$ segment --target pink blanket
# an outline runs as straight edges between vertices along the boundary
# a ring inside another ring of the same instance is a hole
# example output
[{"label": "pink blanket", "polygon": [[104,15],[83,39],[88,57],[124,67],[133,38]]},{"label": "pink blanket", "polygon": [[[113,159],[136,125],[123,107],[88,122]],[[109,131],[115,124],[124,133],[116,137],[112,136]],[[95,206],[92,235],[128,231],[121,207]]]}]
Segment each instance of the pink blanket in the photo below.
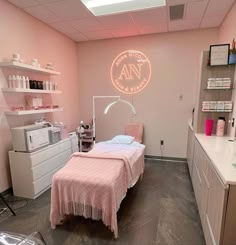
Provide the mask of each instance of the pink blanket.
[{"label": "pink blanket", "polygon": [[116,214],[119,208],[120,204],[133,180],[142,174],[144,169],[144,146],[137,143],[138,145],[121,146],[110,144],[97,144],[97,147],[89,153],[74,153],[66,166],[57,172],[54,176],[52,181],[51,204],[51,214],[50,212],[51,227],[54,228],[58,224],[64,216],[70,214],[79,215],[97,220],[102,219],[103,223],[109,227],[117,239],[118,233],[117,218]]}]

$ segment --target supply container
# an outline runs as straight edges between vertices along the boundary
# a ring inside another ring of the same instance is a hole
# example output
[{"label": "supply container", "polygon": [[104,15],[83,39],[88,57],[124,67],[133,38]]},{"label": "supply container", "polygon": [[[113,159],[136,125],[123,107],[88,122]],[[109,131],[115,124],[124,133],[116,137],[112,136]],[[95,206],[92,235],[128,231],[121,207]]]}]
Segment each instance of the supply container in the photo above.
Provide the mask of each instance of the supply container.
[{"label": "supply container", "polygon": [[210,119],[206,119],[205,124],[205,135],[210,136],[211,136],[214,122],[214,120]]},{"label": "supply container", "polygon": [[207,88],[210,89],[214,89],[216,86],[216,79],[214,78],[208,78]]},{"label": "supply container", "polygon": [[216,88],[222,88],[223,82],[223,78],[216,78]]},{"label": "supply container", "polygon": [[225,120],[225,118],[223,117],[219,117],[218,121],[217,121],[216,136],[222,137],[223,135],[224,137]]}]

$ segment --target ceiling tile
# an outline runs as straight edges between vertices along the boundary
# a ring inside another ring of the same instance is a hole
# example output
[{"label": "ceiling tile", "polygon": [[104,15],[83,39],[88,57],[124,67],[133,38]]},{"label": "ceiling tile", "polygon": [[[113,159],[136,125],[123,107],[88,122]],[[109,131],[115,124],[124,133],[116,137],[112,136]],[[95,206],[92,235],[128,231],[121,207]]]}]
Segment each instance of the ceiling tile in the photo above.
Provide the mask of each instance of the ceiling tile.
[{"label": "ceiling tile", "polygon": [[192,2],[197,2],[206,1],[204,0],[166,0],[166,4],[170,6],[181,4],[186,4]]},{"label": "ceiling tile", "polygon": [[89,40],[93,40],[102,39],[112,38],[114,37],[111,31],[103,30],[102,31],[88,32],[84,33],[84,34]]},{"label": "ceiling tile", "polygon": [[222,16],[212,17],[206,17],[203,19],[201,24],[200,27],[203,28],[217,27],[221,25],[222,21],[223,21],[225,16],[223,14]]},{"label": "ceiling tile", "polygon": [[160,7],[162,8],[150,9],[152,10],[139,11],[131,13],[130,14],[132,17],[134,22],[139,25],[151,25],[159,22],[163,22],[167,20],[168,16],[167,8],[165,7]]},{"label": "ceiling tile", "polygon": [[45,4],[54,2],[63,1],[61,0],[35,0],[40,4]]},{"label": "ceiling tile", "polygon": [[199,28],[200,25],[200,21],[202,20],[179,20],[175,21],[170,21],[168,24],[168,30],[171,31],[175,31],[188,30],[195,29]]},{"label": "ceiling tile", "polygon": [[64,1],[55,2],[43,5],[45,6],[59,18],[62,20],[82,19],[87,17],[92,16],[92,15],[82,3],[78,0],[62,0]]},{"label": "ceiling tile", "polygon": [[199,1],[193,2],[189,2],[186,6],[185,18],[188,19],[202,19],[206,10],[208,4],[208,0],[204,0],[206,1]]},{"label": "ceiling tile", "polygon": [[[236,0],[167,0],[167,6],[165,7],[149,9],[126,13],[104,16],[94,17],[90,11],[82,4],[80,0],[7,0],[11,3],[24,10],[36,18],[48,24],[53,28],[63,33],[76,41],[83,41],[116,37],[134,36],[142,34],[159,33],[170,31],[177,31],[194,29],[212,27],[219,26],[222,22],[232,5]],[[184,20],[170,21],[168,11],[170,5],[185,4],[185,11]]]},{"label": "ceiling tile", "polygon": [[9,2],[17,6],[22,8],[35,6],[40,4],[35,0],[8,0]]},{"label": "ceiling tile", "polygon": [[88,41],[88,38],[86,37],[81,33],[77,32],[78,33],[68,34],[68,35],[72,40],[77,41]]},{"label": "ceiling tile", "polygon": [[127,13],[123,14],[118,14],[114,15],[102,16],[97,17],[97,19],[105,28],[110,29],[117,29],[121,28],[125,26],[134,26],[134,24],[129,14]]},{"label": "ceiling tile", "polygon": [[210,1],[207,9],[205,15],[207,17],[212,17],[220,15],[225,15],[229,11],[232,6],[232,4],[236,1],[234,0],[208,0]]},{"label": "ceiling tile", "polygon": [[70,22],[66,21],[62,22],[53,23],[49,24],[50,26],[59,31],[65,33],[63,34],[68,34],[75,33],[77,30],[72,26]]},{"label": "ceiling tile", "polygon": [[94,18],[90,18],[86,19],[76,20],[70,21],[70,22],[73,27],[77,30],[81,32],[86,32],[95,31],[104,30],[104,28],[100,22],[99,22]]},{"label": "ceiling tile", "polygon": [[58,18],[46,8],[43,6],[37,6],[33,7],[25,8],[24,10],[33,16],[47,23],[54,22],[58,21]]},{"label": "ceiling tile", "polygon": [[124,29],[111,30],[111,31],[114,36],[115,37],[119,37],[134,36],[139,35],[139,31],[134,28],[122,28]]},{"label": "ceiling tile", "polygon": [[167,23],[157,23],[159,24],[151,25],[144,25],[138,26],[140,33],[143,34],[159,33],[163,33],[168,31],[168,27]]}]

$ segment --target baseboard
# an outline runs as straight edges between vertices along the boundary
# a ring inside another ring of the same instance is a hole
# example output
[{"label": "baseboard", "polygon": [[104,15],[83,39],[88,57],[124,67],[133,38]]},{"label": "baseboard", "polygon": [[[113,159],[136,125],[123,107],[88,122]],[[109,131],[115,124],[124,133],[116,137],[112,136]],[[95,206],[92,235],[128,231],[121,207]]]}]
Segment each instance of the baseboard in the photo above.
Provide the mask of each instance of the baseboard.
[{"label": "baseboard", "polygon": [[159,160],[164,161],[180,162],[184,162],[185,164],[187,161],[187,159],[185,158],[169,157],[161,156],[145,155],[145,157],[144,155],[145,159]]}]

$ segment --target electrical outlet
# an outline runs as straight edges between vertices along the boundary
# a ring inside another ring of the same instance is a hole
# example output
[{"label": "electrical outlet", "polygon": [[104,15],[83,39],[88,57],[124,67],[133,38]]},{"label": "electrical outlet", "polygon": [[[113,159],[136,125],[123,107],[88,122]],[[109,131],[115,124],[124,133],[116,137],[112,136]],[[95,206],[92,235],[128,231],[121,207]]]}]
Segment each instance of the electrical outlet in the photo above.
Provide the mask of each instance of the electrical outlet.
[{"label": "electrical outlet", "polygon": [[160,145],[164,145],[164,140],[160,140]]}]

